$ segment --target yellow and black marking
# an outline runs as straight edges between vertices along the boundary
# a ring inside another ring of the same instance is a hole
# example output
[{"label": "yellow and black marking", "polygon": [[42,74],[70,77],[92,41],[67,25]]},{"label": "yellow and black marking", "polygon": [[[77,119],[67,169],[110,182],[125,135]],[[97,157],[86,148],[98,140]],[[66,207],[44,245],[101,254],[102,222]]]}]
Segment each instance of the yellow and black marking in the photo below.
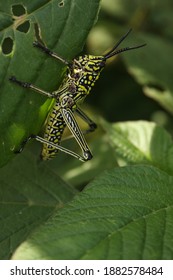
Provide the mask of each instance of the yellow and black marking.
[{"label": "yellow and black marking", "polygon": [[[47,140],[52,143],[60,145],[63,132],[66,126],[66,124],[61,113],[59,105],[55,100],[55,103],[51,109],[50,111],[47,119],[46,122],[45,130],[43,138]],[[51,145],[43,144],[43,147],[41,156],[43,160],[46,160],[54,157],[58,151],[58,149],[56,149]]]},{"label": "yellow and black marking", "polygon": [[[88,95],[98,79],[102,70],[104,69],[106,61],[109,58],[123,52],[143,47],[145,45],[124,48],[116,50],[121,43],[128,35],[131,30],[129,30],[108,53],[102,56],[83,55],[76,58],[70,63],[38,42],[34,42],[34,46],[40,49],[47,54],[67,65],[67,73],[59,89],[53,92],[47,92],[30,83],[18,81],[14,75],[10,79],[11,81],[16,83],[23,87],[32,89],[48,97],[54,99],[54,104],[47,117],[45,125],[45,131],[43,137],[33,135],[28,139],[33,138],[42,143],[43,145],[41,156],[43,160],[51,159],[57,154],[59,150],[64,152],[82,161],[86,161],[91,159],[92,155],[84,137],[84,134],[81,130],[76,120],[74,113],[75,113],[89,125],[89,129],[84,133],[94,131],[97,126],[79,107],[80,102]],[[72,135],[79,145],[82,151],[82,157],[76,153],[61,146],[61,141],[64,130],[67,125]]]}]

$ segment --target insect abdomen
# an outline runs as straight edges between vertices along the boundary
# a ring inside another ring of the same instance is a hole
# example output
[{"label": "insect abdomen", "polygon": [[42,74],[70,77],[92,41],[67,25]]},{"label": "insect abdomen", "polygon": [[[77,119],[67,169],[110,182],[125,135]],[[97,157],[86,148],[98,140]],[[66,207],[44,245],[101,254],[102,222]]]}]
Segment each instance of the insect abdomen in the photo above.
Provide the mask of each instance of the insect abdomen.
[{"label": "insect abdomen", "polygon": [[[63,119],[63,117],[59,109],[59,104],[56,100],[55,103],[52,108],[48,115],[46,122],[45,132],[44,135],[44,139],[50,141],[48,142],[53,143],[59,145],[61,141],[62,135],[66,126],[65,122]],[[47,160],[52,158],[55,157],[58,152],[58,149],[55,148],[50,145],[44,143],[42,151],[41,156],[43,160]]]}]

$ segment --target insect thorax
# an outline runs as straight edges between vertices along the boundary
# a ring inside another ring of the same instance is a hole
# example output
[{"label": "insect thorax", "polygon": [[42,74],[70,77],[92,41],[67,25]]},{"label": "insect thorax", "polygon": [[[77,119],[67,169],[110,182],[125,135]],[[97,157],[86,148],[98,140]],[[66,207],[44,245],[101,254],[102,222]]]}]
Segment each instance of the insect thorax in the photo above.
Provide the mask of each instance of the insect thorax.
[{"label": "insect thorax", "polygon": [[69,92],[71,92],[73,97],[73,100],[77,102],[83,100],[90,92],[90,91],[94,85],[105,65],[105,60],[103,56],[102,56],[83,55],[85,56],[80,56],[76,59],[74,59],[71,65],[71,67],[69,67],[69,73],[68,77],[66,77],[63,83],[64,84],[69,83]]}]

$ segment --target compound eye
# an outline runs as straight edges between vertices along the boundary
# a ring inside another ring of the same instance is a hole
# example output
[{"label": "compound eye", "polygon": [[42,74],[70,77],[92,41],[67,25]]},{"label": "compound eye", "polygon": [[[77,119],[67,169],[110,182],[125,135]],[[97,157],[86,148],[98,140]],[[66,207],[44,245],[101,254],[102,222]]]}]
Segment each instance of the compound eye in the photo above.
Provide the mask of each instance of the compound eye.
[{"label": "compound eye", "polygon": [[103,60],[100,62],[99,61],[99,66],[102,67],[106,66],[105,65],[105,62],[107,61]]},{"label": "compound eye", "polygon": [[74,74],[74,78],[77,79],[81,78],[80,77],[80,76],[79,72],[78,72]]}]

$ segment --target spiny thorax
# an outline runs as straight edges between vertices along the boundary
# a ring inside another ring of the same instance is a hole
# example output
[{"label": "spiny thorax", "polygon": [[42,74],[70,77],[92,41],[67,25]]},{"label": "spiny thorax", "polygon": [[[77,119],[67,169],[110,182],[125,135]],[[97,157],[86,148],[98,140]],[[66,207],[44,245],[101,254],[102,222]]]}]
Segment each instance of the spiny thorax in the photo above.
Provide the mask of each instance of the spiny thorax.
[{"label": "spiny thorax", "polygon": [[103,69],[105,65],[106,60],[105,60],[104,56],[100,56],[84,55],[85,56],[80,56],[77,58],[73,60],[68,69],[68,72],[64,79],[62,84],[59,90],[62,90],[62,92],[58,98],[61,104],[61,99],[63,99],[67,96],[77,103],[83,101],[83,100],[90,92],[96,81],[99,77],[101,72]]},{"label": "spiny thorax", "polygon": [[103,56],[102,56],[83,55],[85,56],[80,56],[76,59],[74,59],[73,64],[71,71],[71,77],[74,79],[76,88],[76,95],[77,99],[82,99],[87,96],[90,92],[90,91],[95,84],[96,80],[99,78],[100,74],[104,67],[106,61]]},{"label": "spiny thorax", "polygon": [[81,70],[85,72],[85,71],[91,74],[100,74],[105,65],[106,60],[105,60],[104,56],[97,56],[89,55],[85,55],[83,56],[79,56],[78,59],[75,59],[76,63],[78,67],[80,66]]}]

